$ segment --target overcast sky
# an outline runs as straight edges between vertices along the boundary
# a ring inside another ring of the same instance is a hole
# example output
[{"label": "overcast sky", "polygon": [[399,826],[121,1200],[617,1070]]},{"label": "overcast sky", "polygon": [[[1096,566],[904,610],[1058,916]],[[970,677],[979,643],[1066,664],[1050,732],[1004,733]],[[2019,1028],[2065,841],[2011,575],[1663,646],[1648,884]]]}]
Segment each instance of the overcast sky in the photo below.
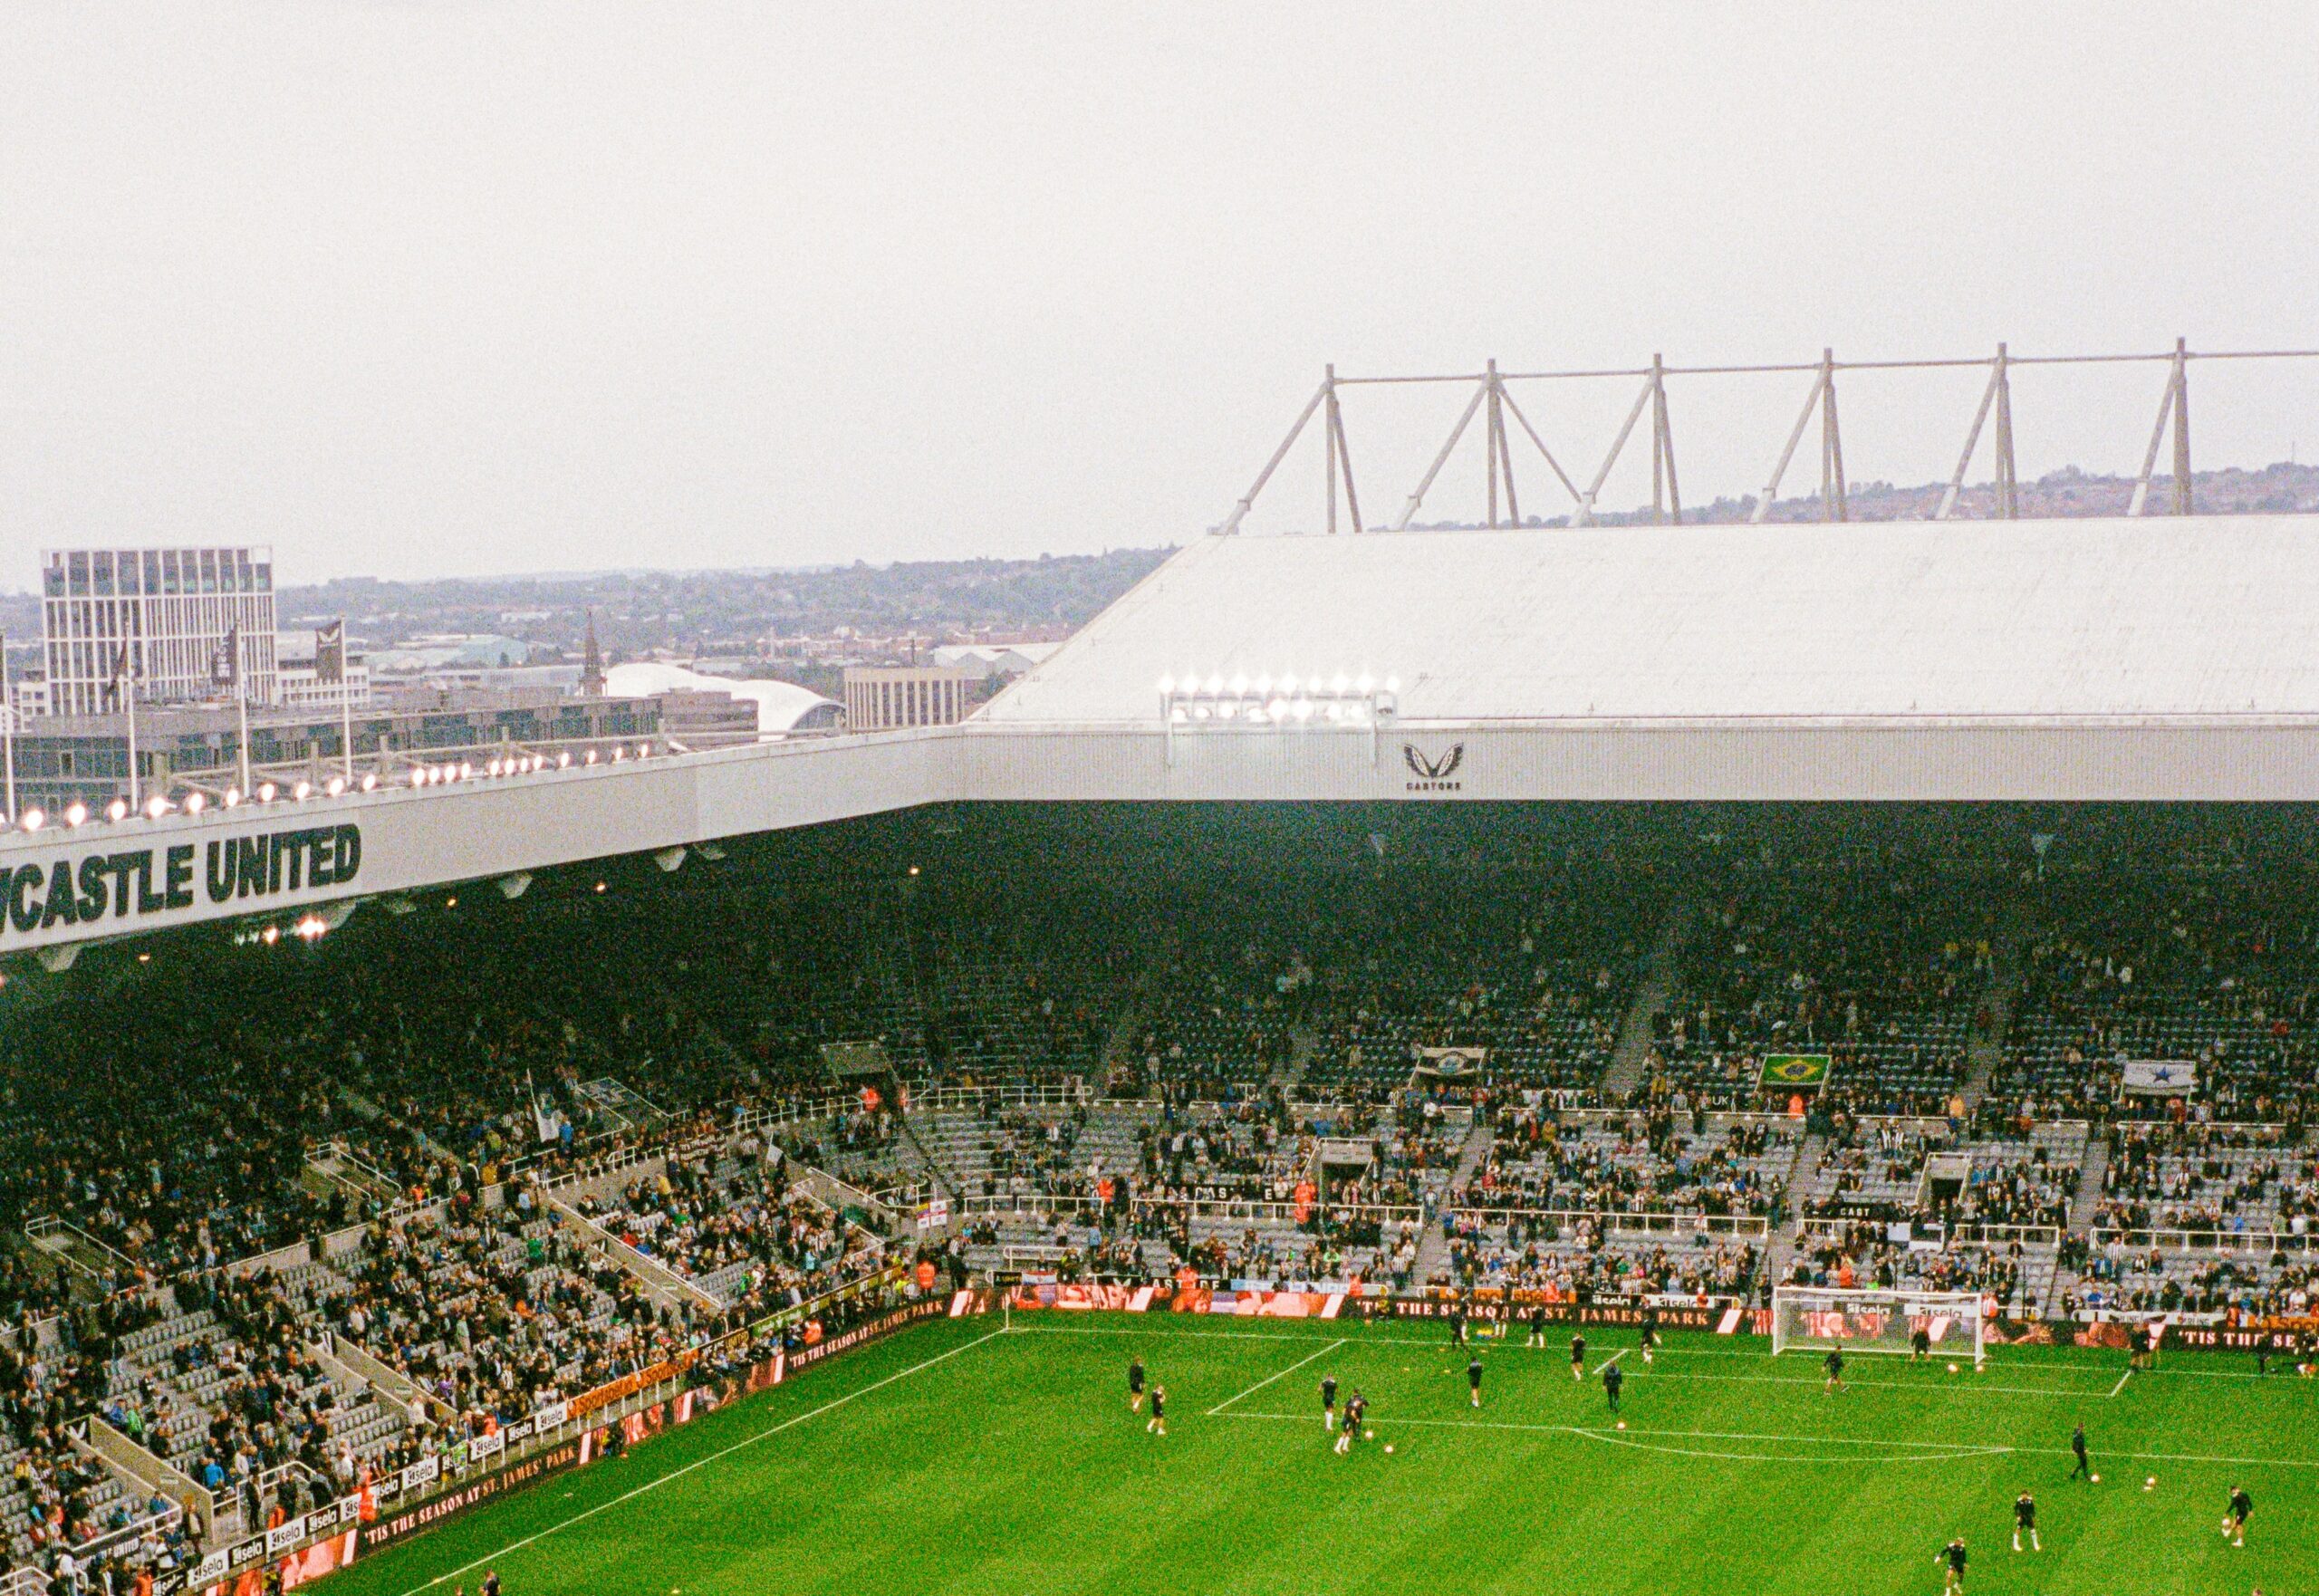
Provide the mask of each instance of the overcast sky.
[{"label": "overcast sky", "polygon": [[[1186,541],[1227,514],[1332,360],[1346,373],[1727,361],[2022,352],[2314,346],[2316,7],[1799,6],[820,6],[0,0],[0,587],[29,586],[38,547],[57,543],[270,541],[283,580],[1034,553]],[[2024,374],[2016,386],[2023,471],[2138,466],[2163,372]],[[1862,377],[1843,390],[1852,475],[1921,481],[1952,467],[1980,379]],[[1787,379],[1676,388],[1677,447],[1689,498],[1760,486],[1804,391]],[[2319,448],[2319,372],[2212,367],[2195,377],[2199,463],[2257,464]],[[1347,400],[1370,514],[1397,508],[1459,407],[1456,394],[1398,391]],[[1632,395],[1618,382],[1539,392],[1530,413],[1575,473],[1595,465]],[[1311,524],[1321,467],[1299,456],[1265,499],[1265,527]],[[1478,459],[1452,467],[1426,514],[1474,508]],[[1640,447],[1605,500],[1648,496]],[[1565,508],[1522,458],[1525,511]]]}]

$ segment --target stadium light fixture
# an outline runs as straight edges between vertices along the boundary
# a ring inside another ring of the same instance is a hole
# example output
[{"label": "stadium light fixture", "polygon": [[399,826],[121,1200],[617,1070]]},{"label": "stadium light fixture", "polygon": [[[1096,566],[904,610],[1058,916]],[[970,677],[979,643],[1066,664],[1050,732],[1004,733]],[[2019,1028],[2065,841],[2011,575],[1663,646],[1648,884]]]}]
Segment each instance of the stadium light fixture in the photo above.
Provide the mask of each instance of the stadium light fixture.
[{"label": "stadium light fixture", "polygon": [[293,785],[293,796],[295,801],[303,802],[311,796],[313,789],[308,781],[302,779]]},{"label": "stadium light fixture", "polygon": [[18,817],[18,826],[26,832],[37,832],[45,824],[47,817],[43,810],[36,805],[24,810]]},{"label": "stadium light fixture", "polygon": [[1172,764],[1174,735],[1180,729],[1229,726],[1296,731],[1352,730],[1368,733],[1374,759],[1379,729],[1397,718],[1399,678],[1388,676],[1381,688],[1371,673],[1259,673],[1253,679],[1236,671],[1227,681],[1220,672],[1163,676],[1159,682],[1161,717],[1169,735],[1168,760]]},{"label": "stadium light fixture", "polygon": [[244,795],[237,786],[230,785],[226,789],[224,801],[226,807],[232,808],[238,806],[243,800]]},{"label": "stadium light fixture", "polygon": [[346,783],[342,776],[332,775],[325,784],[324,790],[328,796],[335,798],[343,794],[346,790]]},{"label": "stadium light fixture", "polygon": [[559,753],[557,759],[557,764],[559,769],[570,767],[572,761],[572,757],[568,750]]},{"label": "stadium light fixture", "polygon": [[318,915],[310,913],[298,919],[293,928],[294,933],[311,944],[325,934],[329,928],[325,921]]},{"label": "stadium light fixture", "polygon": [[188,814],[198,814],[204,812],[207,805],[207,795],[199,791],[189,793],[185,800],[184,806]]},{"label": "stadium light fixture", "polygon": [[170,811],[173,806],[166,796],[156,794],[146,803],[145,812],[148,818],[157,820]]},{"label": "stadium light fixture", "polygon": [[109,821],[118,823],[125,820],[130,811],[126,799],[116,797],[108,803],[105,812]]},{"label": "stadium light fixture", "polygon": [[270,803],[277,797],[278,790],[274,783],[268,781],[260,783],[256,790],[256,799],[262,803]]},{"label": "stadium light fixture", "polygon": [[64,812],[65,822],[69,828],[77,828],[84,823],[88,818],[88,811],[85,804],[76,800],[69,804]]},{"label": "stadium light fixture", "polygon": [[363,776],[361,783],[361,790],[366,793],[375,790],[378,785],[379,778],[375,773],[366,773]]}]

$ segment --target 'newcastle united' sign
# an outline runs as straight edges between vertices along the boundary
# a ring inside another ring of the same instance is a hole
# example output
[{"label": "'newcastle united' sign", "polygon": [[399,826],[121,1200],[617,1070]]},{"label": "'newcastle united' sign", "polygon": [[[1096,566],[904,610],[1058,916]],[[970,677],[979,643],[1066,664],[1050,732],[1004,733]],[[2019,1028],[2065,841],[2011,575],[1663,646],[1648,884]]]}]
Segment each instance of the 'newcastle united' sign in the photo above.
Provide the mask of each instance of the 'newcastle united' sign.
[{"label": "'newcastle united' sign", "polygon": [[189,842],[63,854],[53,861],[0,867],[0,933],[27,934],[55,927],[113,919],[134,920],[194,907],[199,892],[214,906],[354,882],[362,853],[361,828],[353,824],[336,824],[217,839],[201,845]]}]

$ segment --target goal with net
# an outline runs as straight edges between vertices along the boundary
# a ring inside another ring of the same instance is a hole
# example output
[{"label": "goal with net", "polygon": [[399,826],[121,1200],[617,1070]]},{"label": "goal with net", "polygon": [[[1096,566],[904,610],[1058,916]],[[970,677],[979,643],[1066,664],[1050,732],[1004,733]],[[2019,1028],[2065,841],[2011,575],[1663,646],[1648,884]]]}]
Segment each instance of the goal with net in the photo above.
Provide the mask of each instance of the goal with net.
[{"label": "goal with net", "polygon": [[1923,1332],[1930,1351],[1950,1358],[1969,1355],[1977,1365],[1987,1354],[1982,1296],[1977,1293],[1941,1293],[1779,1285],[1773,1291],[1773,1351],[1775,1356],[1791,1350],[1842,1348],[1848,1351],[1907,1354],[1913,1351],[1918,1332]]}]

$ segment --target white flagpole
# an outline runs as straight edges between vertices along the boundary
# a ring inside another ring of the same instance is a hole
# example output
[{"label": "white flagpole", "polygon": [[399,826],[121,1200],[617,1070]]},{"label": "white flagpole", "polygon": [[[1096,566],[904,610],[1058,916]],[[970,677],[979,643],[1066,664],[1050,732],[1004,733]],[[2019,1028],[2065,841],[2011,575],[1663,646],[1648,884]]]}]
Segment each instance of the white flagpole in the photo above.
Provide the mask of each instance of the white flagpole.
[{"label": "white flagpole", "polygon": [[354,781],[351,726],[351,684],[344,617],[341,616],[338,624],[338,665],[340,673],[338,684],[342,708],[342,773],[347,786],[351,790]]},{"label": "white flagpole", "polygon": [[5,819],[12,824],[17,816],[14,753],[15,712],[11,690],[5,646],[5,636],[0,636],[0,738],[5,738]]},{"label": "white flagpole", "polygon": [[236,693],[240,787],[245,800],[252,795],[250,776],[249,743],[245,675],[243,667],[243,648],[241,635],[237,625],[231,633],[234,645],[234,676]]},{"label": "white flagpole", "polygon": [[129,643],[124,642],[121,649],[122,680],[120,686],[127,710],[127,730],[129,765],[129,807],[133,814],[141,807],[138,766],[138,746],[135,706],[136,678]]}]

